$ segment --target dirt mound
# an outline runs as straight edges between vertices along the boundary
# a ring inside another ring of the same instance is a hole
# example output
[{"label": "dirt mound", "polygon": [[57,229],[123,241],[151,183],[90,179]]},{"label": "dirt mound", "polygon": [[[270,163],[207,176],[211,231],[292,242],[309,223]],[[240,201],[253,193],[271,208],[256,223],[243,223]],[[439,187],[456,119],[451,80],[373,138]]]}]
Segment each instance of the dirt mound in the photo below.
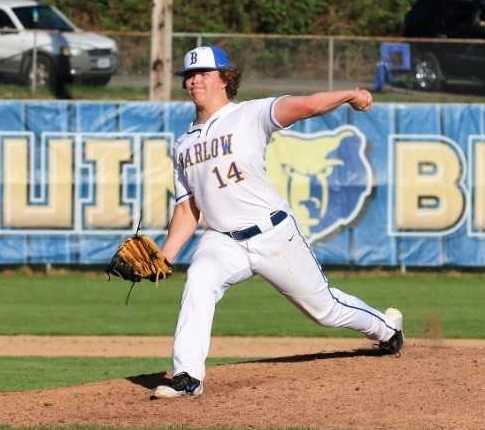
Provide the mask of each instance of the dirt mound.
[{"label": "dirt mound", "polygon": [[116,380],[61,389],[0,394],[0,423],[13,425],[98,424],[117,426],[157,426],[170,424],[194,427],[234,426],[250,428],[299,427],[371,429],[485,429],[485,347],[458,347],[408,344],[400,358],[389,356],[377,356],[375,350],[365,349],[285,356],[210,368],[207,376],[204,395],[195,399],[149,400],[149,390],[160,382],[161,375],[138,375],[125,380]]}]

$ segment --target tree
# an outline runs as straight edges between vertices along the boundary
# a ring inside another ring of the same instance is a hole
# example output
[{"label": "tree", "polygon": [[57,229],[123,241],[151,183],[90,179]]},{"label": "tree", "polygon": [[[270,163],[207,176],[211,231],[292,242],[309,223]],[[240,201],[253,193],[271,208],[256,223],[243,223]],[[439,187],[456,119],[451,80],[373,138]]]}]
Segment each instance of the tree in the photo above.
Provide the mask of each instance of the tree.
[{"label": "tree", "polygon": [[[218,32],[298,34],[393,36],[400,35],[405,14],[409,9],[414,0],[364,0],[344,2],[340,0],[242,0],[235,2],[224,0],[207,0],[203,2],[195,2],[191,0],[174,0],[174,32]],[[51,0],[50,3],[56,5],[79,26],[84,29],[102,31],[140,31],[149,32],[151,27],[151,0],[93,0],[84,2],[80,5],[78,0]]]}]

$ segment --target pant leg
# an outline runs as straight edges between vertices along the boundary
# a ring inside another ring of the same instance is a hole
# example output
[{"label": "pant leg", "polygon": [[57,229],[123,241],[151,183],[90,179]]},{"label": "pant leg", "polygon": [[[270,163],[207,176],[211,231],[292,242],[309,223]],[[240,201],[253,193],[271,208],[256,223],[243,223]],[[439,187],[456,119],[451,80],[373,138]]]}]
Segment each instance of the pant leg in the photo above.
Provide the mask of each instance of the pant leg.
[{"label": "pant leg", "polygon": [[327,280],[311,249],[298,229],[296,222],[293,217],[289,217],[273,229],[251,239],[248,244],[251,264],[254,272],[259,274],[265,278],[283,294],[316,322],[325,326],[350,328],[359,331],[369,338],[377,340],[387,340],[396,332],[390,321],[386,321],[384,314],[368,305],[359,299],[334,288],[329,288]]},{"label": "pant leg", "polygon": [[247,255],[243,247],[239,243],[220,233],[209,231],[204,234],[195,253],[187,273],[187,279],[182,297],[178,320],[174,338],[173,353],[173,373],[187,372],[192,376],[200,380],[204,380],[205,372],[205,362],[209,351],[211,330],[216,304],[223,296],[225,291],[233,284],[248,278],[252,275]]}]

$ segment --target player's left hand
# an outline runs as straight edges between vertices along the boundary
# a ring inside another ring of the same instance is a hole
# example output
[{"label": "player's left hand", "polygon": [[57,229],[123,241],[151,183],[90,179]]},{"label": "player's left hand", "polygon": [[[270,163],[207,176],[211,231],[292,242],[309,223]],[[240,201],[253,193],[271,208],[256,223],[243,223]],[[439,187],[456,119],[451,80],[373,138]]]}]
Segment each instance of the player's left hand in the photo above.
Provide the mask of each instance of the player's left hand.
[{"label": "player's left hand", "polygon": [[364,89],[357,88],[353,91],[353,95],[352,99],[349,103],[354,110],[363,111],[369,111],[372,105],[373,100],[372,96],[370,92]]},{"label": "player's left hand", "polygon": [[148,279],[158,284],[159,279],[164,279],[172,274],[172,266],[152,239],[145,235],[140,235],[136,234],[122,242],[112,259],[106,270],[107,275],[111,274],[133,282],[138,282],[142,279]]}]

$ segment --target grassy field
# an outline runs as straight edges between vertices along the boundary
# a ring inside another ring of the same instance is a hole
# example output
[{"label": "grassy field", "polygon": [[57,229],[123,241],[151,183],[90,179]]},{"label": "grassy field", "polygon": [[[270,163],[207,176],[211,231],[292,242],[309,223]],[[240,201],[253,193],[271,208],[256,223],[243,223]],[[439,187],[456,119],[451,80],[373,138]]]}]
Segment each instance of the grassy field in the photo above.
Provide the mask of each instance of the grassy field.
[{"label": "grassy field", "polygon": [[[74,100],[135,100],[137,101],[148,100],[148,87],[107,87],[85,86],[68,86],[68,92]],[[10,84],[0,84],[0,99],[14,99],[51,100],[56,99],[47,88],[43,87],[38,88],[35,93],[32,93],[31,88],[27,86],[22,86]]]},{"label": "grassy field", "polygon": [[[116,279],[110,282],[100,273],[54,271],[48,275],[23,271],[0,271],[0,335],[14,334],[113,335],[171,335],[175,324],[179,301],[185,277],[184,273],[177,273],[158,289],[148,282],[136,288],[128,307],[124,303],[129,284]],[[485,338],[485,314],[482,308],[485,298],[485,274],[442,272],[400,274],[393,272],[329,272],[332,286],[357,295],[381,309],[391,305],[399,307],[405,315],[405,329],[408,337],[441,335],[451,338]],[[170,358],[2,357],[0,351],[0,392],[40,389],[74,385],[117,378],[127,378],[170,370]],[[255,278],[230,289],[218,307],[213,333],[216,335],[356,336],[353,332],[319,327],[310,321],[260,278]],[[48,429],[79,430],[109,430],[109,427],[65,425]],[[237,358],[209,359],[210,366],[238,361]],[[175,430],[181,427],[161,426],[149,430]],[[0,430],[11,430],[11,427],[0,424]],[[34,426],[29,429],[44,430],[48,427]]]},{"label": "grassy field", "polygon": [[[129,306],[123,304],[130,284],[117,279],[108,282],[103,274],[95,273],[82,273],[58,272],[50,275],[30,274],[15,272],[0,272],[0,335],[32,334],[37,335],[171,335],[175,326],[185,274],[179,272],[158,288],[146,281],[135,288]],[[447,272],[402,274],[381,272],[329,272],[331,285],[360,297],[370,304],[382,310],[391,305],[399,307],[404,312],[406,333],[410,337],[421,337],[429,335],[430,330],[439,331],[442,336],[450,338],[485,338],[485,315],[481,304],[485,302],[485,274],[460,274]],[[230,289],[217,307],[213,335],[274,336],[358,336],[354,332],[343,329],[324,328],[316,325],[260,278],[254,278]]]},{"label": "grassy field", "polygon": [[[146,374],[154,374],[163,371],[170,371],[172,361],[168,358],[134,358],[120,357],[116,358],[70,357],[0,357],[0,392],[16,391],[51,388],[76,385],[105,380],[125,378]],[[208,358],[208,366],[214,366],[241,360],[236,358]]]},{"label": "grassy field", "polygon": [[[384,91],[372,94],[375,102],[390,103],[396,102],[403,103],[413,102],[422,103],[485,103],[485,94],[482,89],[468,88],[458,90],[452,88],[447,92],[431,92],[410,90],[397,87],[389,87]],[[109,85],[105,87],[71,85],[66,88],[73,100],[104,100],[108,101],[123,100],[144,101],[148,100],[149,92],[148,86],[137,86]],[[30,87],[7,84],[0,84],[0,99],[10,100],[15,99],[28,99],[47,100],[55,98],[47,88],[40,88],[32,95]],[[244,100],[263,97],[267,97],[290,93],[306,94],[313,91],[297,89],[290,86],[284,89],[261,86],[245,86],[244,81],[237,96],[237,100]],[[186,92],[174,84],[171,96],[172,100],[188,100]]]}]

